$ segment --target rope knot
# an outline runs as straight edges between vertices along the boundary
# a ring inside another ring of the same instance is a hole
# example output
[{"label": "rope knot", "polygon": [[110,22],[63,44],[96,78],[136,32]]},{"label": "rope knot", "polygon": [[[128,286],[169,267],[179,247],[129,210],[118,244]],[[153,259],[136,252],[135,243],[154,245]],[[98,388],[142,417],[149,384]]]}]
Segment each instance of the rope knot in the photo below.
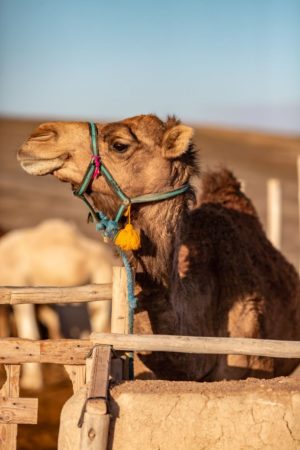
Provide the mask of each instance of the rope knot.
[{"label": "rope knot", "polygon": [[92,158],[92,162],[95,166],[95,171],[94,169],[93,177],[91,178],[95,179],[100,175],[101,161],[101,157],[98,155],[93,155]]},{"label": "rope knot", "polygon": [[118,223],[115,221],[110,219],[106,216],[100,211],[99,213],[98,211],[99,222],[97,222],[96,226],[96,230],[101,232],[104,236],[113,239],[118,231]]}]

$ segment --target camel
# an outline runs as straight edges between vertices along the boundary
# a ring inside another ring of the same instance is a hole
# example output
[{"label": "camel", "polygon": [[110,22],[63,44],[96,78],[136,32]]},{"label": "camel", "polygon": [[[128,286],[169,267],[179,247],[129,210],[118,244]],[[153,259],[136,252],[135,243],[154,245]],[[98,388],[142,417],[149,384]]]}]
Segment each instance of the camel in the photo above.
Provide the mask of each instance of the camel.
[{"label": "camel", "polygon": [[[49,219],[32,228],[14,230],[4,235],[0,240],[0,285],[21,286],[66,286],[83,285],[89,283],[110,283],[112,279],[112,264],[118,261],[104,245],[82,235],[74,224],[58,219]],[[41,339],[35,315],[34,304],[13,305],[14,315],[18,336],[31,339]],[[110,311],[110,301],[105,302],[90,302],[89,309],[92,331],[109,331]],[[39,364],[32,363],[23,365],[21,383],[23,388],[38,389],[42,387],[43,381]],[[60,337],[60,329],[57,317],[53,310],[42,308],[40,319],[46,318],[46,325],[50,324],[49,337]],[[10,330],[6,330],[6,337]]]},{"label": "camel", "polygon": [[[201,174],[198,152],[193,143],[193,129],[171,116],[165,122],[153,115],[142,115],[107,124],[96,124],[98,132],[97,141],[102,162],[129,198],[152,193],[171,191],[189,182],[190,187],[187,191],[168,199],[131,205],[131,223],[141,234],[141,248],[128,254],[136,271],[136,277],[141,289],[135,316],[135,333],[143,333],[200,336],[220,336],[296,340],[300,338],[300,314],[299,279],[295,270],[268,240],[252,203],[241,190],[238,182],[230,171],[223,169]],[[53,122],[40,125],[19,150],[18,158],[24,170],[33,175],[52,174],[61,181],[70,183],[74,189],[78,189],[91,159],[91,146],[88,124],[77,122]],[[261,357],[153,353],[141,355],[142,360],[159,378],[174,380],[205,380],[242,379],[248,377],[270,377],[289,374],[297,365],[297,360],[283,360]],[[103,176],[98,176],[91,181],[86,193],[95,206],[109,217],[113,217],[120,206],[120,201]],[[196,192],[200,192],[200,203],[196,202]],[[124,217],[120,221],[126,222],[128,218]]]}]

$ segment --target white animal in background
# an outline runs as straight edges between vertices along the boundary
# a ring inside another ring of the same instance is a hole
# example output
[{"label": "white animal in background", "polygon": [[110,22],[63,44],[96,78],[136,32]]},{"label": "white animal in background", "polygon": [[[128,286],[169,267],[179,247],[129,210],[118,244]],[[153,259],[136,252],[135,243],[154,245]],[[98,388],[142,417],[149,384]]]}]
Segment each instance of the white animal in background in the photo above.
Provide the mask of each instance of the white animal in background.
[{"label": "white animal in background", "polygon": [[[112,264],[118,264],[117,258],[113,256],[110,248],[102,243],[86,238],[79,231],[74,224],[58,219],[50,219],[33,228],[22,229],[9,232],[0,239],[0,286],[66,286],[83,285],[89,283],[110,283],[112,279]],[[39,332],[34,309],[34,305],[14,305],[15,320],[18,334],[21,338],[39,339]],[[92,331],[105,331],[109,330],[110,310],[110,301],[105,302],[94,302],[88,303]],[[32,363],[23,365],[23,369],[21,382],[23,387],[38,389],[42,386],[42,376],[41,369],[39,364]],[[49,334],[53,337],[57,337],[59,330],[58,320],[53,311],[51,315],[47,314],[49,319],[53,324]]]}]

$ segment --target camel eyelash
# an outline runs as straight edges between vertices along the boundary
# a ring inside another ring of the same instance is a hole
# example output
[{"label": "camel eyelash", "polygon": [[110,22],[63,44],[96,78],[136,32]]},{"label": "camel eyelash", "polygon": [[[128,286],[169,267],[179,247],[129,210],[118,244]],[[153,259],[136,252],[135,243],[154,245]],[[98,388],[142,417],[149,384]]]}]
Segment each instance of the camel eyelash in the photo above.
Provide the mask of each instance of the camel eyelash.
[{"label": "camel eyelash", "polygon": [[129,147],[129,144],[124,143],[120,142],[114,142],[110,147],[112,150],[118,153],[123,153],[127,151]]}]

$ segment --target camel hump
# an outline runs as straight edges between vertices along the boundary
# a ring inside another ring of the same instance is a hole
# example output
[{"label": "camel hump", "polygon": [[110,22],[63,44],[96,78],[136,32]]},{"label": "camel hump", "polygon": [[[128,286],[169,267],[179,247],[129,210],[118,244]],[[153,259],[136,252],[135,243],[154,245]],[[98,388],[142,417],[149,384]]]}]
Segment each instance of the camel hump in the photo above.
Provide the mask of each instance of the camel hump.
[{"label": "camel hump", "polygon": [[208,171],[202,174],[202,182],[201,203],[219,203],[226,207],[253,215],[257,216],[256,210],[248,197],[241,191],[241,184],[231,171],[225,168],[221,168],[223,169]]}]

